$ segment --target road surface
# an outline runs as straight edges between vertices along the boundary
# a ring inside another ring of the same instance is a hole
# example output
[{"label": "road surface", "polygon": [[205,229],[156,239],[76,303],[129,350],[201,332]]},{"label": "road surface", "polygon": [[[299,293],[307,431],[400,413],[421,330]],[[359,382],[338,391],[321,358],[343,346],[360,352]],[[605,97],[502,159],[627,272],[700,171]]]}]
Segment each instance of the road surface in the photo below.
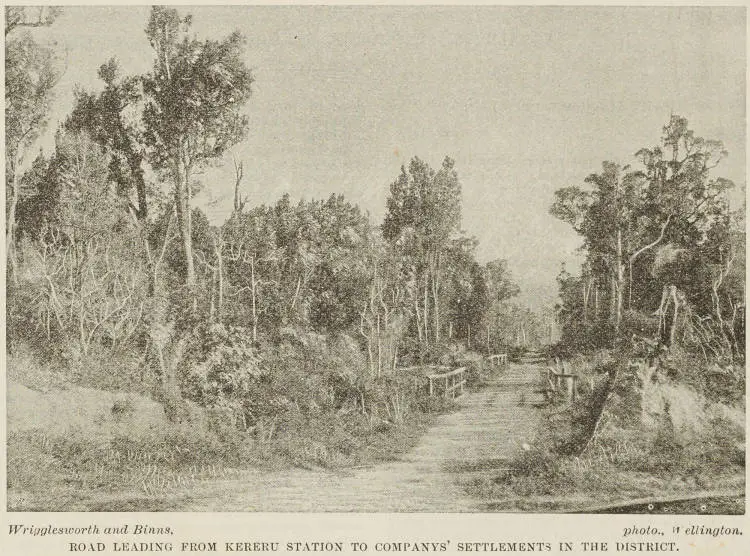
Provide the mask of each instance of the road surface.
[{"label": "road surface", "polygon": [[539,409],[531,405],[540,398],[534,391],[538,383],[539,365],[529,358],[519,364],[512,363],[494,376],[480,390],[468,392],[458,400],[459,409],[453,413],[439,416],[417,445],[396,461],[378,464],[371,467],[346,471],[303,470],[251,471],[239,478],[196,485],[190,488],[187,504],[179,509],[186,511],[338,512],[466,512],[481,511],[480,501],[472,499],[465,493],[461,485],[478,475],[495,476],[506,461],[520,451],[523,444],[532,442],[540,415]]}]

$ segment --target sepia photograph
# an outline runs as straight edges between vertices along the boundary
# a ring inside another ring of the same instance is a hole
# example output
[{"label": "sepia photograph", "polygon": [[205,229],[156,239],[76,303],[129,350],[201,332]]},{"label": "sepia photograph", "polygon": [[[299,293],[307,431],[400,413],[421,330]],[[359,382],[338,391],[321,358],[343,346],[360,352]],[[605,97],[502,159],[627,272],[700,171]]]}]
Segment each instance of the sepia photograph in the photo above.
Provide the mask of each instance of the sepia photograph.
[{"label": "sepia photograph", "polygon": [[455,513],[745,515],[746,432],[746,7],[587,6],[19,6],[5,6],[5,272],[6,512]]}]

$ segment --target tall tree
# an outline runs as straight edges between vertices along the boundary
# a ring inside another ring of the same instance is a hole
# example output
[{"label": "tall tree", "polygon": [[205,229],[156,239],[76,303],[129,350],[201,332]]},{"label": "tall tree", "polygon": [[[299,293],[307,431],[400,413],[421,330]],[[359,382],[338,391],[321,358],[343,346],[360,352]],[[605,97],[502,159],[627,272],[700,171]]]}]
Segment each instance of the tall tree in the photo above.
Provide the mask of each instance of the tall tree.
[{"label": "tall tree", "polygon": [[486,263],[485,268],[486,278],[488,286],[488,295],[491,303],[500,303],[517,295],[520,293],[520,288],[514,280],[512,275],[508,267],[507,260],[503,259],[498,259]]},{"label": "tall tree", "polygon": [[[589,188],[569,187],[556,191],[551,213],[570,224],[583,237],[587,271],[590,275],[579,284],[586,291],[590,279],[597,295],[601,284],[608,290],[610,300],[609,319],[617,338],[625,304],[630,309],[647,309],[651,311],[663,288],[654,282],[654,264],[659,255],[669,251],[676,254],[683,250],[694,251],[707,240],[708,232],[727,216],[726,191],[734,185],[729,180],[711,177],[711,172],[727,154],[721,142],[696,136],[683,117],[674,115],[663,129],[661,144],[651,149],[642,149],[635,153],[643,168],[635,170],[605,161],[601,174],[591,174],[586,180]],[[661,270],[659,275],[673,285],[679,281],[678,275],[667,278]],[[584,292],[583,319],[587,316],[586,304],[587,296]]]},{"label": "tall tree", "polygon": [[144,117],[146,143],[149,149],[149,158],[153,166],[170,177],[173,187],[175,205],[185,264],[185,283],[191,287],[196,284],[192,247],[191,224],[191,199],[195,172],[223,154],[246,135],[248,119],[239,112],[250,95],[253,77],[243,60],[244,38],[237,31],[221,41],[207,40],[200,41],[188,35],[192,20],[191,16],[180,17],[176,9],[154,6],[145,32],[156,56],[153,70],[143,80],[146,102]]},{"label": "tall tree", "polygon": [[113,58],[100,66],[98,75],[105,85],[101,93],[91,93],[81,90],[75,91],[75,106],[64,123],[65,130],[74,131],[84,131],[110,153],[109,177],[117,186],[117,194],[128,201],[127,208],[139,227],[144,262],[148,270],[148,290],[153,296],[157,288],[157,264],[153,248],[149,241],[148,217],[149,213],[149,199],[145,173],[145,150],[141,109],[143,95],[140,77],[122,77],[117,59]]},{"label": "tall tree", "polygon": [[54,87],[61,73],[53,50],[36,42],[28,32],[20,34],[13,30],[51,25],[60,11],[41,8],[36,9],[36,17],[28,13],[33,8],[6,7],[5,35],[6,39],[5,58],[5,149],[6,171],[6,250],[8,261],[8,269],[15,282],[16,268],[16,212],[21,194],[21,181],[25,161],[30,149],[47,127],[50,103],[52,99]]},{"label": "tall tree", "polygon": [[520,288],[513,279],[506,260],[498,259],[486,263],[483,269],[487,286],[487,306],[486,310],[487,316],[486,321],[488,350],[491,343],[493,333],[496,337],[505,315],[505,305],[507,301],[520,293]]},{"label": "tall tree", "polygon": [[405,263],[404,274],[414,276],[416,287],[414,298],[415,312],[420,339],[428,343],[431,335],[435,341],[439,341],[441,333],[440,315],[444,310],[441,303],[441,292],[446,251],[449,247],[451,238],[459,231],[461,220],[461,188],[453,160],[446,156],[441,168],[437,173],[425,162],[416,157],[410,162],[408,173],[402,166],[400,177],[391,184],[383,230],[383,237],[403,253]]},{"label": "tall tree", "polygon": [[110,177],[118,186],[118,193],[126,198],[134,194],[135,200],[130,203],[131,209],[139,221],[144,221],[148,215],[147,189],[144,173],[144,155],[143,134],[137,106],[142,100],[142,91],[139,77],[121,77],[118,60],[112,58],[100,66],[97,74],[106,87],[98,94],[77,90],[75,94],[76,104],[64,124],[65,129],[76,131],[86,131],[92,139],[109,150],[111,154]]}]

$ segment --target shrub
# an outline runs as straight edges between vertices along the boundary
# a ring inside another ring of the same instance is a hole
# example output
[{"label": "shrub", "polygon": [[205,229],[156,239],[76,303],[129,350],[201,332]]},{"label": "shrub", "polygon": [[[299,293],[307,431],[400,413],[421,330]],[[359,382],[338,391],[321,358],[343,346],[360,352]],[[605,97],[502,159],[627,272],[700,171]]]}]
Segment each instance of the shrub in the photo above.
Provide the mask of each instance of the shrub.
[{"label": "shrub", "polygon": [[466,378],[468,387],[476,387],[482,384],[486,381],[488,373],[487,369],[485,369],[484,359],[480,354],[473,352],[467,352],[462,354],[462,357],[456,361],[457,366],[466,367]]},{"label": "shrub", "polygon": [[520,362],[522,357],[526,353],[526,348],[522,346],[510,346],[507,353],[508,355],[509,361],[516,362]]},{"label": "shrub", "polygon": [[207,407],[224,408],[235,415],[238,426],[242,422],[242,428],[248,428],[248,418],[252,412],[253,394],[264,373],[260,366],[260,359],[252,343],[249,331],[239,327],[229,327],[219,324],[198,325],[191,334],[181,377],[181,386],[184,396]]}]

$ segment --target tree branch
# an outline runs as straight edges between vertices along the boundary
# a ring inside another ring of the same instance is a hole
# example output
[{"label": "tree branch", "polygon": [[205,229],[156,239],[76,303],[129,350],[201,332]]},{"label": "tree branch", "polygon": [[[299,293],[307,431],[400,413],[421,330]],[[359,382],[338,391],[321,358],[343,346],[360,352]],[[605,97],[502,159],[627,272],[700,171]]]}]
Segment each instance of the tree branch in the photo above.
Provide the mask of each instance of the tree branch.
[{"label": "tree branch", "polygon": [[667,227],[671,219],[672,215],[670,214],[667,218],[661,229],[659,237],[654,241],[644,246],[634,253],[629,257],[629,263],[632,265],[636,258],[646,251],[654,247],[660,243],[663,239]]}]

